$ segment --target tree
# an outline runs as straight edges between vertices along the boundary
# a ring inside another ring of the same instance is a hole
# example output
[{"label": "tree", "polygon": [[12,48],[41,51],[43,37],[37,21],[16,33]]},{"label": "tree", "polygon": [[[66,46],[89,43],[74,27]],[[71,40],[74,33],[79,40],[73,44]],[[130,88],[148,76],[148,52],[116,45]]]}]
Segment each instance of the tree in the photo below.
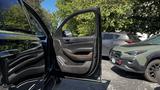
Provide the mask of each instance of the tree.
[{"label": "tree", "polygon": [[[127,16],[131,14],[132,14],[133,1],[129,0],[57,0],[57,4],[56,4],[58,8],[58,12],[57,10],[58,15],[61,19],[62,20],[67,16],[74,12],[78,10],[84,9],[97,6],[100,7],[101,11],[102,19],[102,30],[105,31],[110,31],[121,30],[127,28],[128,25],[132,24],[132,19],[129,19]],[[90,17],[89,15],[85,15],[85,16],[81,15],[83,16],[78,20],[82,21],[80,20],[86,19],[87,16],[88,20]],[[84,32],[85,30],[85,28],[83,29],[81,29],[80,34],[86,34],[89,32]],[[87,27],[86,25],[79,25],[82,27]]]},{"label": "tree", "polygon": [[150,36],[152,34],[158,34],[160,30],[160,10],[159,12],[160,8],[160,1],[158,0],[136,0],[134,4],[133,12],[132,16],[130,16],[132,19],[133,20],[133,24],[129,27],[130,29],[131,30],[136,32],[137,31],[144,33],[148,33],[149,35],[147,36]]}]

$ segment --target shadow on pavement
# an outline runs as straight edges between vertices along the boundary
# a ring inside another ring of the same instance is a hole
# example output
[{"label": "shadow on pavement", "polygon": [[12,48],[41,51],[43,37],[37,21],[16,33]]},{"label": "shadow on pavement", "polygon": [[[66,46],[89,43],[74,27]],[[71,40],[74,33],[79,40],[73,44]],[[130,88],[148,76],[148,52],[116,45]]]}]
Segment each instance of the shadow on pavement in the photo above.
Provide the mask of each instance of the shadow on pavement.
[{"label": "shadow on pavement", "polygon": [[160,90],[160,87],[157,87],[153,90]]},{"label": "shadow on pavement", "polygon": [[144,76],[142,75],[144,74],[141,74],[130,72],[125,71],[118,68],[114,66],[111,68],[111,70],[120,76],[131,79],[134,79],[145,80]]}]

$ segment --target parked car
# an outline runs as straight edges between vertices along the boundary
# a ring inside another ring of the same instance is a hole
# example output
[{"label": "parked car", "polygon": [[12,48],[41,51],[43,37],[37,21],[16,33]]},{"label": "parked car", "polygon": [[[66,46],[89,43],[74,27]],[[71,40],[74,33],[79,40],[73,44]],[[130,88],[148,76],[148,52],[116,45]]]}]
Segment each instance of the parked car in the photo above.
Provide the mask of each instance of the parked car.
[{"label": "parked car", "polygon": [[[2,74],[2,80],[1,78],[2,84],[1,89],[14,90],[73,90],[77,89],[82,90],[92,90],[90,89],[99,90],[106,90],[107,86],[107,82],[99,82],[98,78],[100,78],[101,74],[101,31],[100,33],[101,26],[100,22],[101,18],[100,13],[100,8],[94,8],[83,10],[81,10],[70,15],[60,23],[54,34],[51,33],[52,29],[48,24],[50,19],[45,18],[46,11],[47,12],[46,7],[44,7],[42,3],[48,2],[48,0],[39,1],[31,0],[1,0],[0,3],[0,63],[0,67]],[[62,28],[66,26],[66,25],[71,23],[67,23],[74,20],[70,20],[82,14],[87,14],[85,13],[89,14],[94,15],[92,25],[95,26],[95,36],[90,39],[81,37],[74,37],[71,39],[67,39],[67,37],[63,37],[62,32]],[[44,10],[46,10],[44,15]]]},{"label": "parked car", "polygon": [[157,82],[155,72],[155,70],[159,69],[160,65],[160,35],[156,35],[158,36],[155,36],[146,40],[135,44],[119,46],[113,48],[113,51],[112,49],[110,57],[111,59],[113,64],[119,68],[124,70],[127,71],[133,72],[140,73],[144,74],[145,78],[150,81],[153,82]]},{"label": "parked car", "polygon": [[109,56],[109,53],[111,49],[115,46],[123,45],[136,43],[140,41],[140,38],[139,40],[138,36],[135,35],[130,33],[118,32],[102,32],[102,56]]}]

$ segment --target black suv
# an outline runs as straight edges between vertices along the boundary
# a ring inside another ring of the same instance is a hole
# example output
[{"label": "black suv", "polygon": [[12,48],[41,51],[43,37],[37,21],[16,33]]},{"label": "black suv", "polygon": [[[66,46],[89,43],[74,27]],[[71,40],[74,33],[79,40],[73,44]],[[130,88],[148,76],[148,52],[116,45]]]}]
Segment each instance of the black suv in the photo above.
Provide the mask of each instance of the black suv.
[{"label": "black suv", "polygon": [[[1,81],[1,85],[0,89],[19,90],[42,90],[40,89],[49,90],[73,90],[77,89],[92,90],[90,89],[99,90],[106,90],[106,82],[101,82],[97,81],[97,78],[100,78],[101,72],[101,34],[100,30],[101,26],[100,21],[100,12],[99,8],[93,8],[79,11],[72,14],[65,19],[61,23],[54,33],[51,33],[52,27],[49,20],[45,15],[47,10],[43,6],[42,8],[42,3],[49,0],[1,0],[0,3],[0,68],[2,75]],[[79,36],[75,36],[71,39],[67,37],[67,35],[64,36],[63,30],[66,29],[68,30],[72,28],[65,28],[66,25],[70,26],[73,18],[74,19],[82,14],[92,14],[93,18],[92,25],[95,24],[93,28],[90,28],[95,31],[87,37]],[[94,33],[94,37],[92,36]]]}]

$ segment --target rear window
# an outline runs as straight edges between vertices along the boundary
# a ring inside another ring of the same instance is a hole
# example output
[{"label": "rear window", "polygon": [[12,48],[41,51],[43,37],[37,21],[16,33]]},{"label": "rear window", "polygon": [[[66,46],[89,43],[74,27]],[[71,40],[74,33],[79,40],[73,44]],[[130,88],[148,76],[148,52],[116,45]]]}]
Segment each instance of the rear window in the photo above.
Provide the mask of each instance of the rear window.
[{"label": "rear window", "polygon": [[139,42],[141,40],[137,37],[139,36],[128,34],[129,39],[133,40],[134,41]]}]

